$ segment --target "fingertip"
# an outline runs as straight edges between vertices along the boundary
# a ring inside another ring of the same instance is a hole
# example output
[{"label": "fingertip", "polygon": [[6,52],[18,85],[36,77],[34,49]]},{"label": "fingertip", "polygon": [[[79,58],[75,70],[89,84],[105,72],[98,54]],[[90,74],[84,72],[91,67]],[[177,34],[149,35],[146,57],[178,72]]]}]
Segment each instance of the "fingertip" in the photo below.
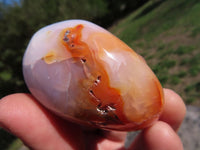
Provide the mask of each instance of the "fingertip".
[{"label": "fingertip", "polygon": [[164,93],[165,101],[164,109],[162,115],[160,116],[160,120],[165,122],[169,124],[175,131],[177,131],[181,124],[185,116],[186,112],[186,107],[181,97],[176,93],[172,90],[168,89],[164,89]]},{"label": "fingertip", "polygon": [[[37,112],[39,106],[35,107],[37,105],[38,105],[36,101],[34,99],[30,94],[20,93],[15,93],[17,94],[13,94],[3,97],[0,101],[0,122],[1,126],[7,130],[14,132],[14,134],[18,134],[19,130],[18,129],[22,128],[22,127],[27,125],[24,123],[26,119],[29,121],[33,113],[36,112]],[[29,112],[31,111],[25,111],[28,110],[33,110],[34,112],[32,113]]]},{"label": "fingertip", "polygon": [[158,122],[149,128],[145,129],[136,139],[134,142],[131,147],[132,150],[139,150],[137,149],[148,150],[183,150],[183,146],[181,141],[177,134],[174,131],[168,124],[161,121],[158,121]]},{"label": "fingertip", "polygon": [[[18,106],[16,105],[17,103],[21,104],[28,99],[33,99],[31,100],[35,99],[29,94],[25,93],[17,93],[9,95],[8,95],[0,99],[0,110],[4,108],[5,106],[7,110],[8,105],[9,107],[13,106],[11,107]],[[31,101],[30,101],[28,102],[33,102]]]},{"label": "fingertip", "polygon": [[170,150],[182,150],[183,148],[182,143],[180,139],[176,133],[174,131],[167,123],[160,121],[158,121],[155,125],[148,129],[143,132],[145,133],[143,133],[147,142],[147,148],[150,150],[159,150],[163,149]]},{"label": "fingertip", "polygon": [[[20,102],[24,101],[24,96],[28,96],[28,94],[16,93],[18,94],[12,94],[4,97],[0,99],[0,122],[5,122],[5,120],[11,118],[9,117],[14,116],[11,114],[17,114],[17,110],[20,110],[16,108],[20,107],[18,106],[21,104],[16,102],[18,101]],[[18,112],[19,114],[19,111]]]},{"label": "fingertip", "polygon": [[[13,94],[5,97],[0,100],[0,126],[9,131],[18,137],[33,149],[62,149],[60,148],[67,149],[74,149],[79,146],[84,144],[78,137],[82,137],[82,131],[75,124],[67,122],[51,113],[40,104],[36,100],[31,94],[20,93],[18,94]],[[77,134],[78,136],[72,136]]]}]

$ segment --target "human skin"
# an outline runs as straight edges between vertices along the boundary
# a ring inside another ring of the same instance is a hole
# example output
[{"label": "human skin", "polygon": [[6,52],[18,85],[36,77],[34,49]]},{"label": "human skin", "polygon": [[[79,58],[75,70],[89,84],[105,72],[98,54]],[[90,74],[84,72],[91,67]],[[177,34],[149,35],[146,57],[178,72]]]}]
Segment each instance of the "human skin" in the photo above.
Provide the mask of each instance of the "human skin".
[{"label": "human skin", "polygon": [[[126,138],[127,132],[108,131],[97,129],[99,130],[80,126],[80,125],[69,122],[58,117],[49,111],[40,104],[32,95],[24,93],[18,93],[16,94],[8,95],[0,100],[0,126],[18,137],[29,147],[36,150],[46,150],[63,149],[72,150],[70,149],[78,150],[82,149],[93,150],[121,150],[125,149],[124,144]],[[163,112],[160,117],[160,119],[151,126],[142,130],[142,131],[136,138],[128,149],[133,150],[183,150],[182,142],[181,141],[177,134],[177,131],[181,124],[185,116],[186,108],[184,103],[180,96],[173,91],[168,89],[164,89],[165,104]]]}]

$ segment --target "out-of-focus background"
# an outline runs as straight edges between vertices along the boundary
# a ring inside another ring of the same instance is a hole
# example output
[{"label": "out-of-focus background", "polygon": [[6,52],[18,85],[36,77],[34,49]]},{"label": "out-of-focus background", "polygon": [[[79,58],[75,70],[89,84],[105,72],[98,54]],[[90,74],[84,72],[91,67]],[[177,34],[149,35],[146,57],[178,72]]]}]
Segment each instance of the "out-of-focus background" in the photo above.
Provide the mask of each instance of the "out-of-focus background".
[{"label": "out-of-focus background", "polygon": [[[22,71],[22,57],[28,43],[32,35],[40,28],[52,23],[69,19],[83,19],[91,21],[107,29],[117,36],[126,43],[138,53],[144,57],[149,65],[158,77],[164,87],[173,89],[182,96],[187,105],[188,111],[186,118],[179,132],[186,150],[195,150],[200,149],[199,139],[200,133],[200,113],[199,109],[200,105],[200,0],[146,0],[82,0],[28,0],[0,0],[0,98],[9,94],[19,92],[28,92],[23,80]],[[19,139],[0,128],[0,150],[18,150],[23,149],[23,144]],[[128,142],[132,139],[128,137]]]}]

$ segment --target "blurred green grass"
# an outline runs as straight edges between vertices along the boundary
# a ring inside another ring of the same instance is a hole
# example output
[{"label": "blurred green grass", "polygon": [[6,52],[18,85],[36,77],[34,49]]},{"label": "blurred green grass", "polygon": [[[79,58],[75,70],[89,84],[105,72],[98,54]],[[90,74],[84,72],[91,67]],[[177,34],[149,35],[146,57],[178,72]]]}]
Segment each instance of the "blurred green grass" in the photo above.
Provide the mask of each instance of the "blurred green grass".
[{"label": "blurred green grass", "polygon": [[[5,147],[6,148],[8,148],[10,145],[10,143],[15,141],[16,139],[16,137],[2,129],[1,127],[0,129],[0,138],[1,136],[0,145],[0,150],[5,150]],[[6,149],[6,150],[8,150],[10,149]]]},{"label": "blurred green grass", "polygon": [[150,1],[142,7],[125,18],[123,19],[117,24],[110,28],[111,32],[116,35],[131,47],[145,58],[147,62],[158,77],[164,87],[173,89],[180,94],[183,98],[186,104],[191,104],[200,106],[200,88],[196,88],[200,81],[200,18],[200,1],[196,0],[183,0],[175,1],[167,0],[163,2],[159,1]]}]

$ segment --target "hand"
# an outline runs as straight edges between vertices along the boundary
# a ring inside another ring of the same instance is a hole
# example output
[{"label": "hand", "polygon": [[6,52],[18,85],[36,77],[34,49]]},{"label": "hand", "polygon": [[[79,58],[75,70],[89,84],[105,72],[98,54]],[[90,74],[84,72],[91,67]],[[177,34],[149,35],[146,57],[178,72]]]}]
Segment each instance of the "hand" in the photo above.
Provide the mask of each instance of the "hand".
[{"label": "hand", "polygon": [[[124,143],[126,136],[127,132],[106,131],[100,130],[86,129],[76,124],[71,123],[56,116],[50,112],[38,103],[31,95],[27,94],[14,94],[5,97],[0,100],[0,126],[7,130],[21,139],[26,145],[32,149],[41,150],[65,150],[69,150],[73,149],[77,150],[84,149],[88,150],[89,149],[96,150],[94,149],[103,150],[124,150]],[[186,108],[181,98],[177,94],[170,90],[166,89],[164,90],[165,98],[165,105],[164,110],[160,118],[160,120],[150,127],[145,129],[140,133],[132,144],[129,149],[132,150],[184,150],[180,139],[176,133],[185,115]]]}]

